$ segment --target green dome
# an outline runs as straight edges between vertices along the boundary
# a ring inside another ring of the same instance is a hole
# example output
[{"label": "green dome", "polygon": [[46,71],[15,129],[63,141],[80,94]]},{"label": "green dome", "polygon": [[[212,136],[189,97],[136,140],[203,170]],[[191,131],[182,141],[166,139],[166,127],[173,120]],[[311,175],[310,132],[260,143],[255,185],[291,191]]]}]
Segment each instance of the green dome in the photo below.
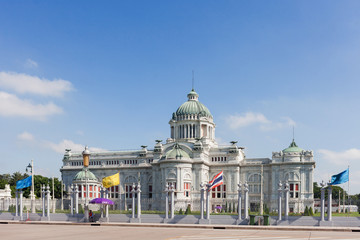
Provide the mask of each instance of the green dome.
[{"label": "green dome", "polygon": [[304,150],[300,148],[296,145],[296,144],[294,140],[293,138],[293,140],[289,147],[283,150],[284,153],[295,152],[301,152]]},{"label": "green dome", "polygon": [[166,159],[175,159],[190,158],[190,156],[185,151],[181,149],[180,145],[177,143],[176,142],[173,148],[173,149],[166,153]]},{"label": "green dome", "polygon": [[187,95],[188,97],[188,101],[184,103],[179,107],[174,115],[178,116],[187,115],[198,115],[201,117],[206,117],[213,118],[213,117],[208,109],[208,108],[198,101],[198,94],[193,90]]},{"label": "green dome", "polygon": [[81,171],[76,174],[73,180],[74,181],[85,181],[86,179],[92,181],[98,181],[97,177],[89,170],[85,171],[86,168],[83,168]]}]

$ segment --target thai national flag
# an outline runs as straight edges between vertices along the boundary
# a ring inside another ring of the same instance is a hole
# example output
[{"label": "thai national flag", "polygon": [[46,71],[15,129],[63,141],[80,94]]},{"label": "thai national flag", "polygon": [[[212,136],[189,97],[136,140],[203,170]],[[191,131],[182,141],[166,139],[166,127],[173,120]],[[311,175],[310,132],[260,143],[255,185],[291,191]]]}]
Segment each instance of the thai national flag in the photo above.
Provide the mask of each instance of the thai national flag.
[{"label": "thai national flag", "polygon": [[223,171],[222,171],[219,173],[209,182],[210,186],[208,190],[210,191],[212,189],[223,184]]}]

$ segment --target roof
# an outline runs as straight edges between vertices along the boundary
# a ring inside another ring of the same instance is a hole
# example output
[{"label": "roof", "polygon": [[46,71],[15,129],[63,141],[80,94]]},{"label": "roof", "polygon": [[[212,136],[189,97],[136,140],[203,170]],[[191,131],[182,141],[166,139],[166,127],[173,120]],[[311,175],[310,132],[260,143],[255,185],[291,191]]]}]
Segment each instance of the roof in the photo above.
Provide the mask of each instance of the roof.
[{"label": "roof", "polygon": [[301,152],[304,150],[300,148],[296,145],[296,144],[294,140],[293,138],[293,140],[289,147],[283,150],[284,153],[291,152]]},{"label": "roof", "polygon": [[175,159],[190,158],[190,155],[189,157],[188,153],[181,149],[180,145],[177,143],[175,143],[173,149],[166,153],[166,159]]},{"label": "roof", "polygon": [[192,89],[188,95],[188,101],[182,104],[177,110],[175,114],[176,116],[187,115],[198,115],[201,117],[206,117],[213,118],[213,117],[207,107],[200,102],[198,100],[198,94],[193,90]]},{"label": "roof", "polygon": [[92,181],[99,181],[98,179],[88,168],[84,167],[81,171],[76,174],[73,180],[74,181],[85,181],[86,179]]}]

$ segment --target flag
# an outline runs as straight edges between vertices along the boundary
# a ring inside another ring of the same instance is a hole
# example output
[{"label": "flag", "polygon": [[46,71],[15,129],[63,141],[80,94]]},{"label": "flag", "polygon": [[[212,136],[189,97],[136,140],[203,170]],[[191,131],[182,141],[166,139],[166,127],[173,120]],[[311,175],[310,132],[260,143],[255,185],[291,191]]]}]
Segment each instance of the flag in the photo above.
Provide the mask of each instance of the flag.
[{"label": "flag", "polygon": [[349,181],[349,169],[346,169],[346,170],[336,175],[334,175],[331,177],[331,181],[330,185],[335,185],[345,183]]},{"label": "flag", "polygon": [[209,183],[210,185],[208,189],[209,191],[214,188],[223,184],[223,171],[222,171],[216,175]]},{"label": "flag", "polygon": [[113,186],[118,185],[120,184],[119,173],[103,178],[102,183],[105,188],[108,188]]},{"label": "flag", "polygon": [[30,176],[24,179],[20,180],[19,179],[16,183],[16,189],[21,189],[26,188],[32,185],[32,176]]}]

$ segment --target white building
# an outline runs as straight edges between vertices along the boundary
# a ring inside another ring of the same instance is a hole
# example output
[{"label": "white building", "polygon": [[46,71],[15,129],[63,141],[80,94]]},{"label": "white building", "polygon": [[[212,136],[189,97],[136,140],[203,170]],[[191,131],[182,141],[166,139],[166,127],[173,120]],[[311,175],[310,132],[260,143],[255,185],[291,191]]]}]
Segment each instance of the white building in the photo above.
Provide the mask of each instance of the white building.
[{"label": "white building", "polygon": [[[277,211],[278,187],[279,181],[288,181],[290,185],[290,211],[303,212],[306,206],[313,206],[313,171],[315,164],[312,151],[306,151],[298,147],[294,141],[284,150],[272,153],[272,159],[266,158],[249,159],[245,157],[244,148],[238,147],[234,141],[229,146],[219,146],[215,139],[215,124],[208,108],[198,101],[198,94],[193,90],[187,95],[188,100],[179,107],[170,120],[170,136],[163,145],[159,139],[152,150],[143,145],[141,150],[128,151],[91,152],[89,170],[100,180],[104,177],[120,172],[120,195],[118,195],[118,187],[112,187],[110,197],[118,199],[122,209],[131,207],[131,186],[139,181],[141,185],[143,204],[143,209],[151,209],[164,210],[165,195],[164,190],[166,183],[174,183],[176,190],[175,208],[184,210],[189,204],[193,210],[199,210],[200,184],[207,182],[223,169],[224,175],[224,184],[215,189],[211,193],[211,204],[213,211],[217,205],[223,206],[227,203],[233,204],[237,202],[237,184],[247,182],[249,186],[249,197],[251,210],[257,210],[261,201],[272,211]],[[83,169],[81,152],[73,152],[67,150],[63,159],[63,165],[60,169],[64,183],[69,187],[73,182],[75,175]]]}]

